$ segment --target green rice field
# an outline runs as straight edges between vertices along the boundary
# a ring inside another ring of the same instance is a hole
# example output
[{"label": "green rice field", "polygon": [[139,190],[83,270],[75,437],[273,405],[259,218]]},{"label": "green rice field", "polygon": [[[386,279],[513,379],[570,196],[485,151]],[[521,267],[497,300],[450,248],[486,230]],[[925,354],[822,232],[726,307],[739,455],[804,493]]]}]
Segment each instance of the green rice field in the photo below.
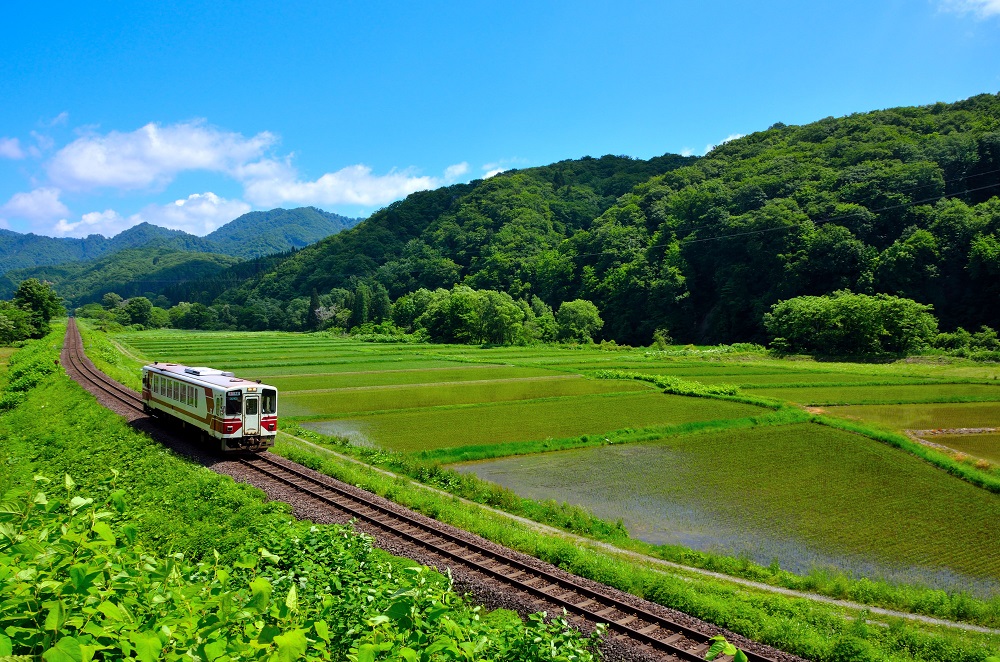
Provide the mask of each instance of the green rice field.
[{"label": "green rice field", "polygon": [[802,572],[816,566],[833,566],[859,574],[920,581],[940,586],[991,586],[1000,580],[1000,547],[996,543],[996,528],[983,524],[1000,521],[1000,497],[963,482],[942,477],[940,470],[868,438],[810,424],[775,427],[684,435],[655,442],[572,450],[472,463],[458,467],[533,498],[565,500],[584,507],[609,520],[621,519],[635,536],[654,543],[670,543],[735,555],[747,555],[764,566],[776,558],[782,566]]},{"label": "green rice field", "polygon": [[[461,466],[527,496],[575,503],[611,520],[621,519],[635,537],[748,557],[804,572],[819,565],[859,574],[1000,594],[1000,560],[993,523],[1000,514],[1000,497],[953,476],[901,450],[862,436],[810,423],[788,424],[795,416],[763,418],[774,410],[734,401],[663,394],[646,381],[594,379],[596,370],[609,369],[675,376],[693,382],[738,384],[743,395],[772,397],[792,408],[819,406],[826,414],[896,429],[1000,427],[1000,368],[968,362],[869,364],[830,363],[715,354],[674,356],[642,349],[556,346],[484,348],[454,345],[364,343],[323,334],[190,332],[169,330],[116,335],[128,352],[154,360],[216,367],[278,386],[280,418],[363,445],[407,453],[469,447],[471,457],[495,447],[498,454],[558,445],[557,440],[587,438],[590,445],[621,431],[645,429],[645,441],[516,456]],[[985,437],[976,451],[962,450],[978,458],[992,452]],[[711,428],[715,431],[680,435],[682,425]]]},{"label": "green rice field", "polygon": [[935,435],[930,440],[967,454],[976,458],[984,459],[1000,466],[1000,433],[994,433]]},{"label": "green rice field", "polygon": [[392,450],[413,451],[462,446],[476,446],[552,438],[556,439],[591,434],[597,435],[621,429],[675,424],[723,418],[739,418],[761,414],[761,408],[742,404],[690,398],[653,392],[643,392],[539,399],[517,402],[504,402],[379,413],[357,418],[336,420],[333,426],[306,422],[306,426],[322,433],[352,431],[353,435]]},{"label": "green rice field", "polygon": [[825,412],[831,415],[855,419],[900,430],[907,429],[931,429],[973,427],[1000,427],[1000,403],[990,402],[968,403],[881,405],[837,406],[824,408]]}]

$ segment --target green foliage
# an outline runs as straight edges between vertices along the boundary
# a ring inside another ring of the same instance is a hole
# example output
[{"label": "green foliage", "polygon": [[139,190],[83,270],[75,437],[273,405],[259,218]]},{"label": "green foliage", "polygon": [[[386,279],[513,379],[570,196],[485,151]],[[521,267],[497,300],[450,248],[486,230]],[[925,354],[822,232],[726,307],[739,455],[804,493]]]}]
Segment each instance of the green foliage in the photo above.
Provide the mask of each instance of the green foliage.
[{"label": "green foliage", "polygon": [[0,654],[38,654],[48,662],[128,657],[144,660],[218,659],[245,660],[337,660],[352,655],[359,659],[388,655],[407,660],[434,653],[439,660],[465,660],[469,654],[500,660],[555,659],[590,659],[602,630],[586,641],[562,619],[548,621],[534,614],[525,627],[518,620],[500,625],[480,618],[479,609],[469,609],[446,583],[430,580],[426,568],[410,567],[398,572],[373,554],[371,540],[344,527],[299,525],[288,522],[265,533],[268,547],[231,565],[214,562],[192,563],[179,554],[160,557],[136,543],[136,527],[129,519],[125,493],[112,483],[101,500],[75,493],[75,483],[67,473],[61,487],[38,475],[33,489],[4,496],[0,517],[0,619],[6,626],[0,637]]},{"label": "green foliage", "polygon": [[931,313],[931,307],[910,300],[883,294],[872,296],[842,290],[829,295],[819,296],[802,296],[778,302],[764,316],[764,324],[772,338],[771,346],[782,352],[845,356],[905,355],[926,346],[937,334],[937,321]]},{"label": "green foliage", "polygon": [[592,341],[594,335],[603,327],[604,323],[600,316],[597,308],[592,302],[581,299],[564,302],[560,305],[556,315],[556,321],[559,327],[558,334],[561,339],[587,343]]},{"label": "green foliage", "polygon": [[[29,479],[0,499],[0,655],[29,655],[52,662],[130,657],[144,660],[219,659],[413,659],[430,651],[440,660],[467,660],[470,655],[493,660],[558,659],[592,660],[600,632],[588,639],[571,629],[565,620],[533,616],[529,622],[483,614],[460,598],[443,578],[372,549],[371,539],[343,526],[315,526],[290,520],[285,505],[265,501],[261,492],[185,462],[133,430],[115,414],[104,409],[64,375],[49,372],[27,390],[25,404],[0,416],[2,465]],[[19,351],[12,363],[18,380],[31,372],[26,366],[52,365],[59,346],[52,335]],[[33,425],[42,409],[47,412],[45,426]],[[64,476],[57,483],[41,478],[43,474]]]}]

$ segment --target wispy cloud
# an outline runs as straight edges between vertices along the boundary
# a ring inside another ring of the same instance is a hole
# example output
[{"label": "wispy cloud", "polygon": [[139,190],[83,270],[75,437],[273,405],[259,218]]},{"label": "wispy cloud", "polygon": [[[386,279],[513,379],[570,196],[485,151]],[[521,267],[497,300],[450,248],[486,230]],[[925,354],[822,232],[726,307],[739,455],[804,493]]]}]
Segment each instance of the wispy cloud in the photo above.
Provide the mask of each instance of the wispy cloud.
[{"label": "wispy cloud", "polygon": [[150,123],[132,132],[124,133],[113,131],[104,135],[94,134],[85,135],[59,150],[47,165],[48,175],[55,184],[66,189],[83,190],[108,187],[126,190],[165,186],[181,172],[188,170],[201,170],[230,173],[252,160],[260,157],[277,140],[273,134],[265,131],[249,138],[238,133],[221,131],[200,120],[164,126]]},{"label": "wispy cloud", "polygon": [[79,221],[71,222],[65,219],[59,220],[52,229],[57,235],[81,237],[93,234],[112,236],[140,223],[144,222],[201,236],[210,232],[251,210],[251,206],[240,200],[228,200],[210,192],[206,192],[189,196],[164,205],[151,204],[134,214],[123,216],[113,209],[84,214]]},{"label": "wispy cloud", "polygon": [[42,187],[28,192],[16,193],[4,204],[0,208],[0,217],[7,219],[27,220],[33,222],[47,222],[69,214],[69,210],[60,200],[60,191],[55,188]]},{"label": "wispy cloud", "polygon": [[715,148],[721,145],[743,137],[747,134],[736,133],[732,133],[718,143],[716,144],[707,144],[703,153],[706,154],[711,151]]},{"label": "wispy cloud", "polygon": [[275,206],[288,203],[314,205],[355,205],[369,207],[383,205],[417,191],[430,189],[453,183],[469,170],[468,164],[464,163],[449,166],[442,177],[419,175],[412,169],[394,170],[382,175],[374,174],[371,167],[359,164],[350,166],[323,175],[315,180],[302,180],[288,159],[281,161],[271,159],[250,164],[240,169],[239,176],[243,179],[246,199],[258,206]]},{"label": "wispy cloud", "polygon": [[24,150],[21,148],[19,140],[15,138],[0,137],[0,158],[15,159],[20,159],[24,158],[25,154]]},{"label": "wispy cloud", "polygon": [[971,14],[983,19],[995,16],[1000,15],[1000,0],[939,0],[939,6],[942,10],[962,14]]}]

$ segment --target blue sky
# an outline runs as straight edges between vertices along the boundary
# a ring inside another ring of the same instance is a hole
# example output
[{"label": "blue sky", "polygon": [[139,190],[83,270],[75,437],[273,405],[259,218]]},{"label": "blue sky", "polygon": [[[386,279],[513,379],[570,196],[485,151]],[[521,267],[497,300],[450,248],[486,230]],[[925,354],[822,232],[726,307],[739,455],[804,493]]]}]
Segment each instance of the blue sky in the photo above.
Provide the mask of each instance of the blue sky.
[{"label": "blue sky", "polygon": [[112,235],[142,220],[203,235],[247,210],[310,205],[351,216],[363,216],[413,191],[486,176],[499,170],[609,153],[646,158],[668,152],[702,154],[710,145],[781,122],[792,124],[899,105],[918,105],[1000,91],[1000,0],[884,0],[824,2],[418,2],[213,2],[178,3],[9,3],[0,30],[0,227],[56,236]]}]

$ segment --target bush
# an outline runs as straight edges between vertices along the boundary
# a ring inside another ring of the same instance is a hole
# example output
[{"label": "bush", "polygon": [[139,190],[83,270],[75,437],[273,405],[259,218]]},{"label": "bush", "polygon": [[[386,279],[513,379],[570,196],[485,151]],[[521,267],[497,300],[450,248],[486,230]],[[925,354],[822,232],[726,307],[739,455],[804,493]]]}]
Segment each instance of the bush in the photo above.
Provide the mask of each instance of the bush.
[{"label": "bush", "polygon": [[901,355],[913,352],[929,344],[937,335],[937,321],[931,312],[933,308],[908,299],[882,294],[871,296],[841,290],[825,296],[803,296],[777,302],[764,317],[764,324],[772,339],[772,348],[779,351],[823,354],[839,356],[864,356]]}]

